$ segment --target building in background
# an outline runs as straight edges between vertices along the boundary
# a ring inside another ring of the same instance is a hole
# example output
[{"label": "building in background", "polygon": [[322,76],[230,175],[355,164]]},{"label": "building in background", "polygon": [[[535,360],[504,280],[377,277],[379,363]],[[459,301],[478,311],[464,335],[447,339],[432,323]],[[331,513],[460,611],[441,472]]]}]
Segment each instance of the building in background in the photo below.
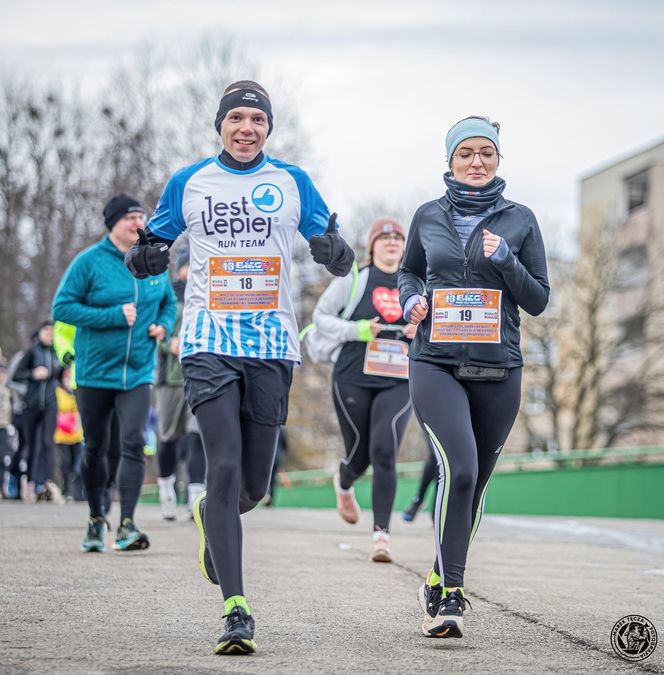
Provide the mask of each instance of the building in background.
[{"label": "building in background", "polygon": [[578,297],[572,299],[569,316],[573,318],[576,342],[581,348],[576,356],[575,424],[572,430],[572,447],[600,447],[656,444],[661,442],[664,421],[664,139],[656,144],[605,166],[584,177],[581,182],[581,221],[576,286]]}]

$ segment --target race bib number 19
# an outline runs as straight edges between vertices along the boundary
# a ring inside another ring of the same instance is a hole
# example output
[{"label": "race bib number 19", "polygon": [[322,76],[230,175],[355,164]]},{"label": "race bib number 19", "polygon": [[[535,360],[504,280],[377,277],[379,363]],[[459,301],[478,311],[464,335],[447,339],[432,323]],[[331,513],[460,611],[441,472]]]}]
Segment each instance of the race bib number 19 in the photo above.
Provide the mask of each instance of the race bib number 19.
[{"label": "race bib number 19", "polygon": [[502,291],[493,289],[436,289],[433,294],[433,305],[430,342],[501,343],[501,311]]},{"label": "race bib number 19", "polygon": [[209,257],[209,309],[215,311],[241,311],[276,310],[279,306],[279,299],[281,260],[279,256],[270,257],[264,256],[252,256],[248,257],[224,256],[224,257]]}]

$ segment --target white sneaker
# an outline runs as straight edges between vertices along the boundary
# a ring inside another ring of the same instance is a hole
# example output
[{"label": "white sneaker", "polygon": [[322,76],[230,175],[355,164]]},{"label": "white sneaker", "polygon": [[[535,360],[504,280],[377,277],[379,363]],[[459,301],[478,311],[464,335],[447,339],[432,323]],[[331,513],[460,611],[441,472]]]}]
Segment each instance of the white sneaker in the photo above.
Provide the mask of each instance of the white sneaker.
[{"label": "white sneaker", "polygon": [[174,486],[175,482],[175,474],[164,478],[158,476],[157,480],[159,487],[159,495],[162,517],[166,520],[171,521],[176,520],[177,514],[177,497]]},{"label": "white sneaker", "polygon": [[350,524],[354,524],[358,522],[360,514],[360,508],[355,496],[353,487],[345,490],[340,486],[340,478],[338,473],[333,476],[333,483],[336,495],[337,510],[341,518],[346,522]]},{"label": "white sneaker", "polygon": [[464,613],[466,605],[470,606],[470,602],[464,597],[463,590],[459,589],[443,594],[443,588],[428,586],[425,582],[418,591],[418,600],[423,613],[422,633],[427,637],[442,638],[462,638],[464,626]]},{"label": "white sneaker", "polygon": [[45,487],[47,494],[47,498],[53,503],[57,505],[65,505],[65,500],[59,487],[53,480],[49,480],[45,482]]},{"label": "white sneaker", "polygon": [[205,490],[205,484],[201,483],[189,483],[187,488],[188,496],[187,506],[191,517],[193,520],[193,511],[194,503],[199,495]]},{"label": "white sneaker", "polygon": [[20,477],[20,493],[22,501],[27,504],[34,504],[36,500],[35,491],[35,487],[34,482],[29,481],[26,474],[22,474]]},{"label": "white sneaker", "polygon": [[369,560],[374,562],[387,563],[391,563],[392,561],[391,555],[389,549],[389,543],[390,537],[387,532],[379,531],[375,531],[373,534],[373,550]]}]

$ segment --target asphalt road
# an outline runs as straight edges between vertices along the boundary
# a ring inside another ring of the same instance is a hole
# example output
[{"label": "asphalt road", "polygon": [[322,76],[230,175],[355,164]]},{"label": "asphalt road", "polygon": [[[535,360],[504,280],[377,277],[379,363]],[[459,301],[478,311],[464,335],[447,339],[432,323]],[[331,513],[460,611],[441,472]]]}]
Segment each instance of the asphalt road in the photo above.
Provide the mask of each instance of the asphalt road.
[{"label": "asphalt road", "polygon": [[[139,506],[136,523],[152,537],[150,551],[120,554],[110,550],[98,555],[79,553],[87,513],[82,505],[52,506],[0,502],[0,672],[5,673],[457,673],[664,673],[664,521],[499,517],[486,517],[471,550],[465,588],[474,608],[466,613],[466,636],[461,640],[432,640],[421,636],[416,592],[432,560],[432,530],[427,513],[408,525],[395,515],[392,543],[395,565],[369,563],[371,520],[366,513],[358,526],[346,526],[331,510],[259,509],[245,517],[245,589],[256,618],[258,653],[248,657],[221,657],[210,654],[222,629],[223,607],[219,590],[203,580],[196,561],[197,532],[184,512],[175,524],[161,521],[157,506]],[[647,660],[630,664],[614,654],[609,639],[613,624],[628,613],[646,616],[660,632],[660,644]],[[110,520],[117,526],[117,504]]]}]

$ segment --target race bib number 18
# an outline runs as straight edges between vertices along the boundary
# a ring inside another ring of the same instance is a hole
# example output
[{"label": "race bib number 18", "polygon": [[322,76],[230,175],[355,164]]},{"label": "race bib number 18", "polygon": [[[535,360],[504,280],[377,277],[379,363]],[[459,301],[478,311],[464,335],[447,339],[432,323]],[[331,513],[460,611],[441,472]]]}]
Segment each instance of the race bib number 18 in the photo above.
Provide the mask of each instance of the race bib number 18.
[{"label": "race bib number 18", "polygon": [[433,294],[433,305],[430,342],[438,342],[501,343],[501,311],[502,291],[493,289],[436,289]]},{"label": "race bib number 18", "polygon": [[276,310],[279,306],[279,299],[281,260],[279,256],[270,257],[264,256],[252,256],[248,257],[224,256],[224,257],[209,257],[209,309],[215,311],[241,311]]}]

